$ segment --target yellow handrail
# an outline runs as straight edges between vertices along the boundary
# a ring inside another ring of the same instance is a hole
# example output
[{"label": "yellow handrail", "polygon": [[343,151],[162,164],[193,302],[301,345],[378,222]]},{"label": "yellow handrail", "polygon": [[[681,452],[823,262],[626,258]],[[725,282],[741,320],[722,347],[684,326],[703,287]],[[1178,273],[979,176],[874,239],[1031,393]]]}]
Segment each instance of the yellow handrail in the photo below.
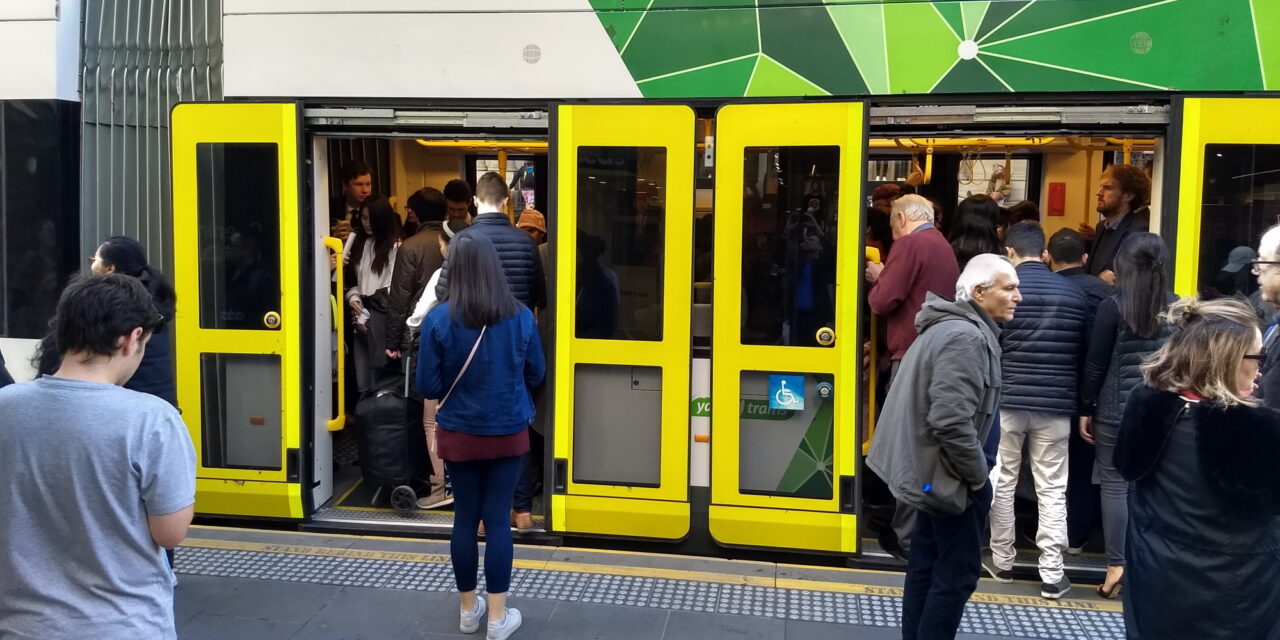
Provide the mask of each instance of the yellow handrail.
[{"label": "yellow handrail", "polygon": [[[868,455],[875,429],[877,414],[877,408],[876,404],[878,381],[878,328],[875,314],[870,317],[870,324],[869,339],[871,347],[869,354],[868,388],[868,403],[866,437],[862,443],[862,455]],[[874,247],[866,247],[866,261],[874,263],[881,263],[880,250]]]},{"label": "yellow handrail", "polygon": [[[341,431],[345,426],[346,415],[345,398],[345,332],[343,308],[331,298],[331,305],[333,309],[333,322],[336,329],[336,373],[337,415],[326,423],[328,431]],[[338,264],[335,270],[337,293],[339,299],[343,296],[344,280],[342,265],[343,243],[338,238],[326,237],[323,241],[324,246],[336,254]]]}]

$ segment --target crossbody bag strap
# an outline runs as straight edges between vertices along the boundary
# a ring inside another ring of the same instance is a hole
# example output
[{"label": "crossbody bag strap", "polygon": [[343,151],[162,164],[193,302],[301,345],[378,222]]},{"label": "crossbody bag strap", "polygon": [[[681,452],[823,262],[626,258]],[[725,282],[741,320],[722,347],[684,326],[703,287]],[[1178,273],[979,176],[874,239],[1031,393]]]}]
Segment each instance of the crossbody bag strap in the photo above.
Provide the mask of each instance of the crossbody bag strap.
[{"label": "crossbody bag strap", "polygon": [[488,326],[484,326],[481,330],[467,358],[448,391],[445,396],[441,399],[437,405],[437,412],[443,407],[468,369],[480,345]]}]

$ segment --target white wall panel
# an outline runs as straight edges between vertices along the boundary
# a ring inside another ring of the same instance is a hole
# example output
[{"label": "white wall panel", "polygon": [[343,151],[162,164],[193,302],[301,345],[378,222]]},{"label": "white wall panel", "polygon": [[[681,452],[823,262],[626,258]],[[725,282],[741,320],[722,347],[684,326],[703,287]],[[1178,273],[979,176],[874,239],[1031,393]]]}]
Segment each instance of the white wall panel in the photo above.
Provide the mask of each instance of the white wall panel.
[{"label": "white wall panel", "polygon": [[[580,11],[505,13],[316,13],[230,14],[229,8],[249,6],[229,0],[224,18],[224,88],[226,97],[556,98],[587,97],[640,97],[639,91],[587,1],[571,2],[588,10]],[[531,44],[538,50],[533,63],[525,59]],[[384,0],[370,4],[391,6],[397,3]],[[329,0],[321,5],[352,4]],[[302,5],[278,0],[275,5]]]},{"label": "white wall panel", "polygon": [[0,72],[0,100],[17,99],[57,99],[79,101],[80,19],[79,0],[0,0],[0,59],[6,62]]}]

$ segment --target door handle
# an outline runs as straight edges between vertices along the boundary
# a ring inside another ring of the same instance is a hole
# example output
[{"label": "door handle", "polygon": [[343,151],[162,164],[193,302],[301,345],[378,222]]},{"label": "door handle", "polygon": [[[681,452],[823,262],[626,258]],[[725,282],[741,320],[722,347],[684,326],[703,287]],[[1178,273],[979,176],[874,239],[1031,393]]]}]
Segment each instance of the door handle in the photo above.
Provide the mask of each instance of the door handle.
[{"label": "door handle", "polygon": [[272,311],[265,314],[263,318],[263,325],[270,330],[275,330],[280,328],[281,324],[281,317],[279,313],[274,311]]},{"label": "door handle", "polygon": [[833,329],[826,327],[822,327],[815,333],[815,339],[820,346],[830,346],[834,344],[836,337],[835,331]]},{"label": "door handle", "polygon": [[[336,415],[326,423],[328,431],[339,431],[344,428],[346,416],[345,397],[345,331],[343,310],[334,297],[330,296],[334,327],[336,331],[336,350],[335,354],[336,366]],[[338,257],[342,255],[344,246],[342,241],[333,237],[325,237],[323,241],[324,247],[335,252]],[[343,297],[344,287],[344,276],[340,258],[335,273],[335,284],[338,298]]]}]

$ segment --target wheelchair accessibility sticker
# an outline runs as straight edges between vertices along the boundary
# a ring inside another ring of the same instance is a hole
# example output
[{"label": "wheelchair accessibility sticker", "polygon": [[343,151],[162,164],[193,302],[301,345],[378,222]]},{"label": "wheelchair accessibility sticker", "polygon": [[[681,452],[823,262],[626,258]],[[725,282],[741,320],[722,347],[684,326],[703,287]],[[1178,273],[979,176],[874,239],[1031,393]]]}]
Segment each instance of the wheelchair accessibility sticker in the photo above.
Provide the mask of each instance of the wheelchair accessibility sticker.
[{"label": "wheelchair accessibility sticker", "polygon": [[805,400],[804,376],[798,375],[769,375],[769,409],[800,411],[804,410]]}]

